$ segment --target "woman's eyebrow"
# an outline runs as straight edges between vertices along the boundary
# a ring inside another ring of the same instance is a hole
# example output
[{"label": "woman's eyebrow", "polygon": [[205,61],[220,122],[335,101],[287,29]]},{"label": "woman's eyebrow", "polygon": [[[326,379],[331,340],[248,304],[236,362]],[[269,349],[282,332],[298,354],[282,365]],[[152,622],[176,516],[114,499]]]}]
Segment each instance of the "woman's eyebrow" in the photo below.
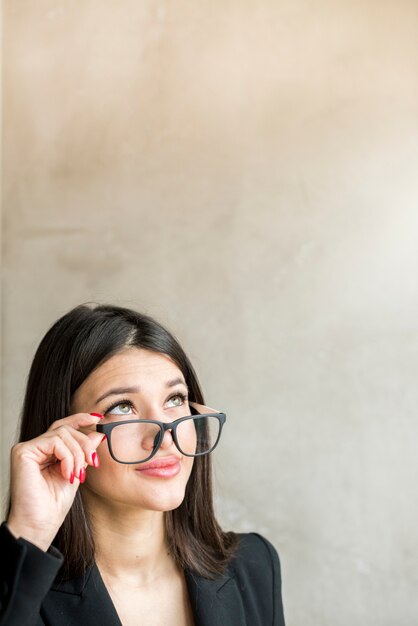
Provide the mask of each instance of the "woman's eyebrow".
[{"label": "woman's eyebrow", "polygon": [[170,388],[179,384],[181,384],[187,388],[188,390],[188,387],[184,380],[182,378],[178,377],[177,378],[170,380],[166,382],[166,387]]},{"label": "woman's eyebrow", "polygon": [[[97,399],[95,403],[97,404],[99,403],[109,396],[114,395],[121,395],[135,393],[139,393],[141,388],[134,386],[136,387],[128,387],[114,388],[105,392],[104,394]],[[168,381],[167,381],[165,385],[168,388],[170,388],[180,384],[184,386],[188,389],[187,385],[183,379],[179,377]]]},{"label": "woman's eyebrow", "polygon": [[107,391],[94,402],[97,404],[99,403],[107,397],[111,395],[121,395],[131,393],[139,393],[139,388],[137,387],[122,387],[120,388],[114,388],[110,390]]}]

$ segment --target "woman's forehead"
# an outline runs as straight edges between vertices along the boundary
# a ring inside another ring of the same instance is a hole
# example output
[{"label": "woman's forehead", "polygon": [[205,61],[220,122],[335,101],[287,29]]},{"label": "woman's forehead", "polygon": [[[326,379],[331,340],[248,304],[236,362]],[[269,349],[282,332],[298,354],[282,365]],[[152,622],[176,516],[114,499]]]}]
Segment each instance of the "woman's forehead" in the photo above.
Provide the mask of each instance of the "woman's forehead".
[{"label": "woman's forehead", "polygon": [[184,377],[179,367],[166,355],[141,348],[129,347],[114,355],[104,362],[89,375],[76,392],[75,399],[84,396],[87,392],[89,396],[106,392],[106,388],[126,386],[139,391],[143,388],[171,386],[184,382]]}]

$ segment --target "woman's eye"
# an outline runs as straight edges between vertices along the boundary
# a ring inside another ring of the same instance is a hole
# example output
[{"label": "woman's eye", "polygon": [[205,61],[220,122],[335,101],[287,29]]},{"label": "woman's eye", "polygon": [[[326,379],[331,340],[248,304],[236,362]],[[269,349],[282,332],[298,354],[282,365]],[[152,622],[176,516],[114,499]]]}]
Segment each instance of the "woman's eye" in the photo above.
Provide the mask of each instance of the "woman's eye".
[{"label": "woman's eye", "polygon": [[127,403],[121,403],[110,409],[107,413],[109,414],[118,415],[127,415],[131,413],[132,409],[131,405]]},{"label": "woman's eye", "polygon": [[167,401],[167,405],[171,408],[181,406],[183,405],[185,401],[185,397],[182,395],[176,395],[171,398]]}]

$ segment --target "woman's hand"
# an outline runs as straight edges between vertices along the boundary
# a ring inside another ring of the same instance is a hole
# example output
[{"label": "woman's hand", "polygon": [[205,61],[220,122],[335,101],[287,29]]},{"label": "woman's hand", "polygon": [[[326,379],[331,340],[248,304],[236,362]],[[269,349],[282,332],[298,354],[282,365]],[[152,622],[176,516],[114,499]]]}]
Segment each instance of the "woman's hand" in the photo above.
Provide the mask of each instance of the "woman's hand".
[{"label": "woman's hand", "polygon": [[86,474],[86,465],[98,467],[98,458],[96,449],[103,439],[103,435],[91,429],[100,421],[100,416],[83,413],[79,413],[54,422],[46,432],[32,440],[17,444],[13,447],[11,455],[11,509],[7,524],[10,531],[17,537],[21,537],[33,543],[42,549],[47,550],[51,544],[74,500],[79,484],[84,482]]}]

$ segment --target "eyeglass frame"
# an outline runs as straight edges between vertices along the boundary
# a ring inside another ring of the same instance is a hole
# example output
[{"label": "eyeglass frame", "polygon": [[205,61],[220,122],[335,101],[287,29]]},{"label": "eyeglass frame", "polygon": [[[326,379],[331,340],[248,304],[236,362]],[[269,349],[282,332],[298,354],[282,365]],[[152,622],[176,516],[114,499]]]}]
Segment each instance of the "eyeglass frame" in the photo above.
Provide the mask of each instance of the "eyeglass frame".
[{"label": "eyeglass frame", "polygon": [[[182,455],[190,457],[197,457],[206,455],[212,452],[218,444],[226,419],[226,414],[221,411],[216,413],[198,414],[186,416],[175,420],[171,422],[163,422],[156,420],[145,419],[120,421],[107,424],[96,424],[96,431],[102,433],[106,436],[109,451],[112,459],[121,464],[138,464],[146,462],[153,458],[160,448],[166,432],[171,431],[173,441],[176,447]],[[152,453],[146,458],[140,461],[121,461],[115,457],[111,443],[111,434],[113,429],[118,426],[130,423],[140,423],[155,424],[159,426],[159,438],[158,442],[154,447]],[[219,432],[215,442],[208,451],[195,454],[188,454],[183,452],[178,442],[176,431],[179,424],[186,420],[203,418],[216,417],[220,423]]]}]

